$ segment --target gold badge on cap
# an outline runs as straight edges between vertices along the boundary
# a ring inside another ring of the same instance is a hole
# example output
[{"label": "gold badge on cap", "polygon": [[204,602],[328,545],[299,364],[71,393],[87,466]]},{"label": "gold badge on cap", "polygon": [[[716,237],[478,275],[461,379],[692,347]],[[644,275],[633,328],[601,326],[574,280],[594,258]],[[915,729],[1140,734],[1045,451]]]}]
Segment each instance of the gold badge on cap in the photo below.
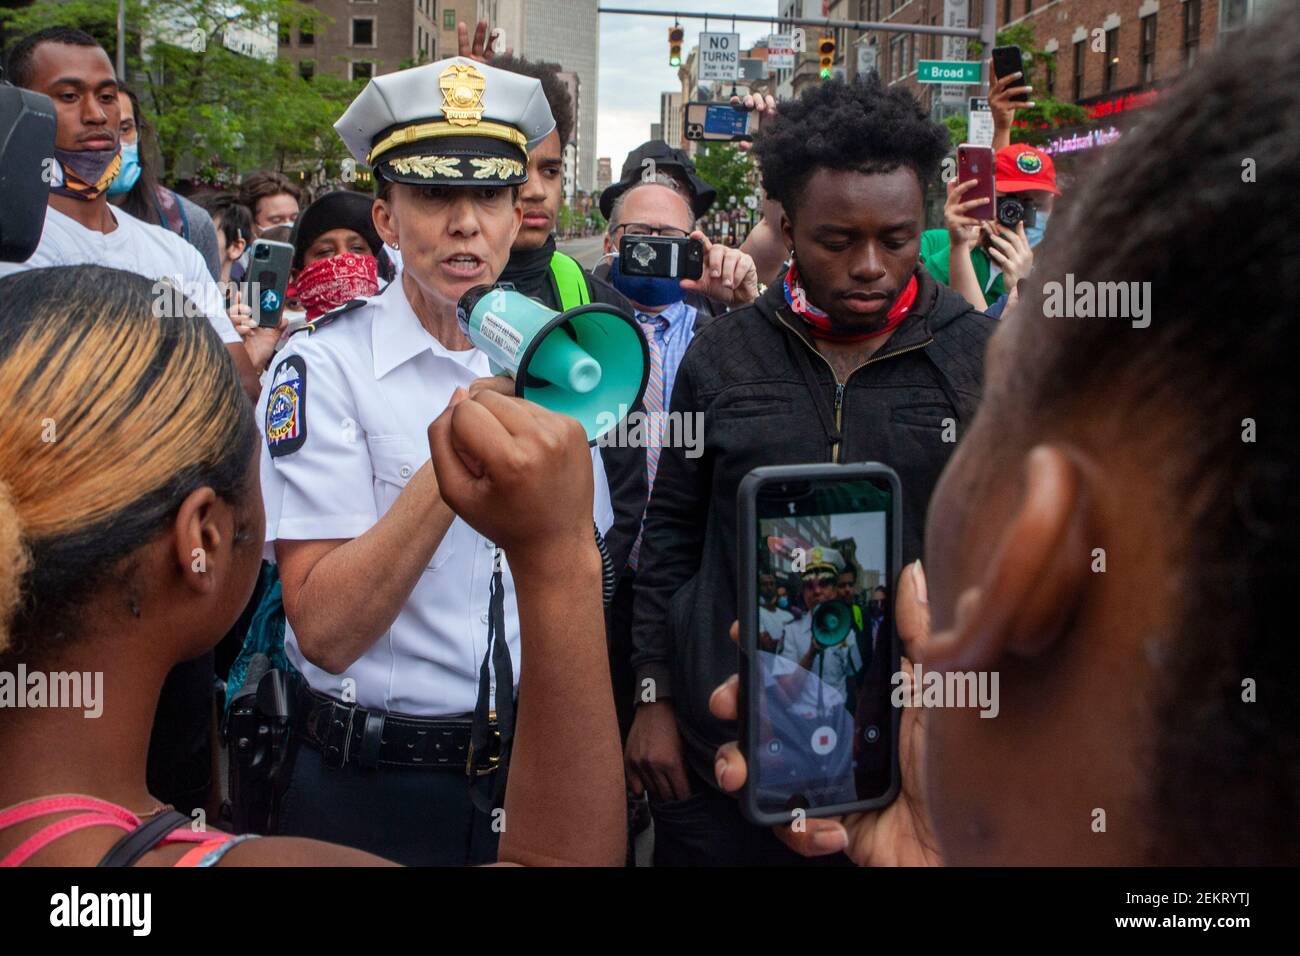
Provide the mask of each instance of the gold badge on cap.
[{"label": "gold badge on cap", "polygon": [[476,126],[481,121],[484,111],[482,100],[486,83],[486,76],[472,64],[453,63],[439,76],[439,85],[443,95],[442,110],[448,124],[465,127]]}]

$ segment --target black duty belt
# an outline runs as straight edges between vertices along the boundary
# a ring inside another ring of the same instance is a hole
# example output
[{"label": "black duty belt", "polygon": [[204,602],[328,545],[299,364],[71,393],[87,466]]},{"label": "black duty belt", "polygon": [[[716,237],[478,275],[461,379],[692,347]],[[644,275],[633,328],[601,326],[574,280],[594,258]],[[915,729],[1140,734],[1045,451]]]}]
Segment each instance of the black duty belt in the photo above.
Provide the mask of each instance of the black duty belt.
[{"label": "black duty belt", "polygon": [[401,767],[460,771],[476,777],[495,772],[499,761],[500,732],[493,711],[489,723],[490,738],[485,753],[474,754],[474,765],[470,764],[472,715],[432,718],[362,708],[314,691],[303,683],[300,692],[300,731],[304,740],[321,751],[323,766],[335,770],[349,763],[365,768]]}]

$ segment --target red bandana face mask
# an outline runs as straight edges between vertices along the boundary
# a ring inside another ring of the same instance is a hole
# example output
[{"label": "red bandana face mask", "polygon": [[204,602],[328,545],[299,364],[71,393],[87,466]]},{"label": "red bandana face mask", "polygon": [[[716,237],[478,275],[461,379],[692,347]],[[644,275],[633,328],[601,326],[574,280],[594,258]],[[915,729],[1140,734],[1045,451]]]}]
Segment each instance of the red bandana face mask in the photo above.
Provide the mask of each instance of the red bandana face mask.
[{"label": "red bandana face mask", "polygon": [[315,261],[303,269],[289,288],[288,295],[298,299],[305,310],[307,320],[311,321],[355,298],[375,295],[378,291],[377,259],[373,256],[350,253],[346,253]]},{"label": "red bandana face mask", "polygon": [[796,265],[792,260],[784,282],[785,297],[792,310],[805,324],[810,334],[815,338],[840,343],[860,342],[892,332],[908,315],[918,292],[916,275],[911,276],[908,282],[887,313],[886,322],[881,328],[863,333],[844,334],[834,331],[827,314],[809,303],[800,283]]}]

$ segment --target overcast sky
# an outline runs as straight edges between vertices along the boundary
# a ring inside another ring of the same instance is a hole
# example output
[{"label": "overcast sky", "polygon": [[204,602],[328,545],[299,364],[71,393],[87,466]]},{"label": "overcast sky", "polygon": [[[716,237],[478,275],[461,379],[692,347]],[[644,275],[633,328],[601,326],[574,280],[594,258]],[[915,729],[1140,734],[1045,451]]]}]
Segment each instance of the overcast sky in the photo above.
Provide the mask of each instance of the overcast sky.
[{"label": "overcast sky", "polygon": [[[673,20],[663,17],[601,14],[600,19],[600,64],[597,145],[597,157],[610,156],[613,176],[617,179],[626,154],[649,138],[651,124],[659,121],[660,93],[681,90],[675,67],[668,66],[668,30]],[[610,7],[746,14],[777,13],[778,0],[601,0],[601,5]],[[742,50],[751,47],[755,40],[771,32],[767,24],[738,22],[734,31],[740,33]],[[698,42],[698,33],[704,29],[703,19],[682,19],[684,31],[683,59]],[[731,32],[731,20],[709,20],[709,32]]]}]

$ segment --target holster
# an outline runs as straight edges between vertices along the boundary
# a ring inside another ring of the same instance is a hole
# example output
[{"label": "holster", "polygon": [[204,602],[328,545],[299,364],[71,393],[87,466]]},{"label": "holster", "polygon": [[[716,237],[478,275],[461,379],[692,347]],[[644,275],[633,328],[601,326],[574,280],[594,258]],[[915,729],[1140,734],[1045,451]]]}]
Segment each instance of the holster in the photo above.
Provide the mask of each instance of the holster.
[{"label": "holster", "polygon": [[295,748],[292,733],[297,695],[295,686],[297,675],[278,669],[270,669],[253,682],[246,682],[232,700],[226,722],[225,736],[229,758],[229,784],[232,824],[236,833],[274,833],[276,810],[291,773]]}]

